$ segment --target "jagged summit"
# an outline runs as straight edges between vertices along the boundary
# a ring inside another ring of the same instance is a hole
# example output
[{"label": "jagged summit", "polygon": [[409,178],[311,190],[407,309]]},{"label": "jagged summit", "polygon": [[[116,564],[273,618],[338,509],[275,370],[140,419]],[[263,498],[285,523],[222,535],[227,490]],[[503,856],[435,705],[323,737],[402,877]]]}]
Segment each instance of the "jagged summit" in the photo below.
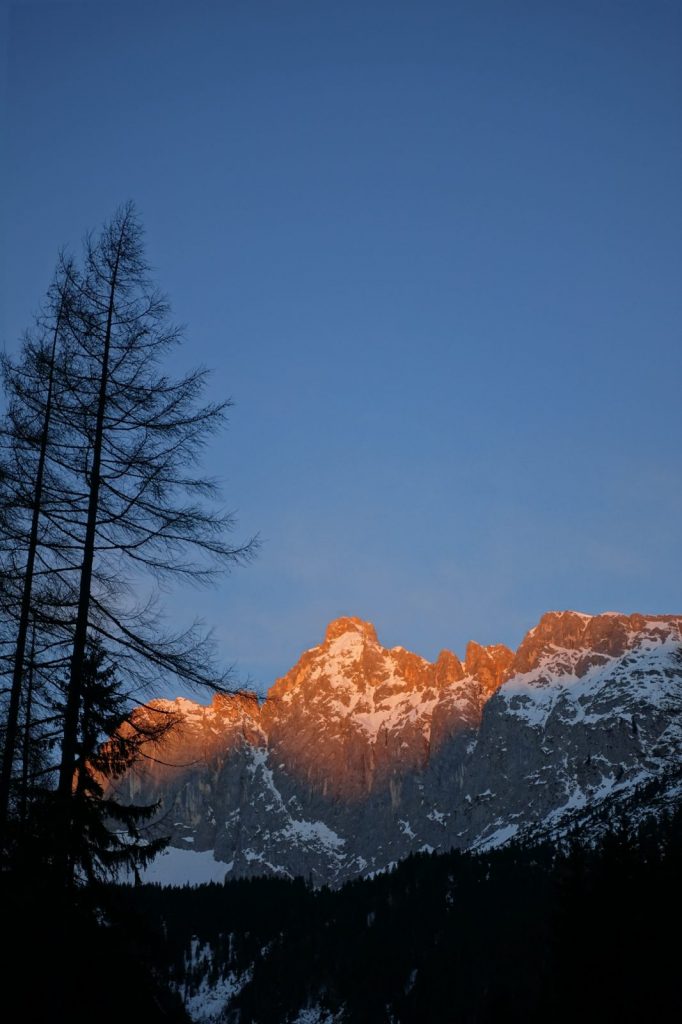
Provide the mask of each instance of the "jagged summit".
[{"label": "jagged summit", "polygon": [[377,634],[374,626],[370,623],[362,620],[356,617],[341,617],[329,623],[326,630],[324,642],[328,644],[348,633],[358,633],[370,641],[378,642]]},{"label": "jagged summit", "polygon": [[[605,663],[607,658],[620,656],[646,638],[661,640],[669,637],[680,639],[680,616],[660,615],[625,614],[610,612],[594,615],[568,610],[545,612],[537,625],[526,634],[516,653],[513,664],[513,674],[529,672],[559,650],[573,653],[564,662],[581,677],[592,665]],[[583,657],[576,658],[582,651]]]}]

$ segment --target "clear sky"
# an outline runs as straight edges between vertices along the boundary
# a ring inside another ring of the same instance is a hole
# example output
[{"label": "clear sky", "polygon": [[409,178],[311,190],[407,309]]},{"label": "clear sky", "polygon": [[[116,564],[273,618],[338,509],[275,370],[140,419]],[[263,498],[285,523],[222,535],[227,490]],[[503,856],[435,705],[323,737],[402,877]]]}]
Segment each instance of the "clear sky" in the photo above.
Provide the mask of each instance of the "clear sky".
[{"label": "clear sky", "polygon": [[263,688],[321,638],[327,620],[349,613],[374,621],[382,641],[434,657],[443,646],[463,655],[467,639],[514,645],[548,608],[681,613],[682,201],[682,4],[673,0],[531,0],[279,2],[25,2],[3,8],[5,56],[0,341],[11,351],[46,289],[58,248],[101,224],[121,201],[135,199],[147,230],[149,256],[188,336],[182,359],[214,367],[213,394],[235,399],[229,431],[207,454],[207,469],[223,479],[226,505],[238,509],[241,537],[259,530],[264,542],[257,564],[232,574],[215,592],[169,597],[172,617],[196,612],[214,624],[224,657]]}]

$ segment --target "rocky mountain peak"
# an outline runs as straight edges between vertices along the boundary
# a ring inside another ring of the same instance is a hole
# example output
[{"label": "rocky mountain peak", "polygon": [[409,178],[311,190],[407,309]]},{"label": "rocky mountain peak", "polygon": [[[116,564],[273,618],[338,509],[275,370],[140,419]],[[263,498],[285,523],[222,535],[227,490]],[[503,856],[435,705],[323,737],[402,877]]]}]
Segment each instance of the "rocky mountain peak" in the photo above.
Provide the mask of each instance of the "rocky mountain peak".
[{"label": "rocky mountain peak", "polygon": [[514,659],[514,652],[504,645],[492,645],[485,648],[472,640],[466,647],[465,668],[467,674],[478,679],[487,692],[495,692],[507,677]]},{"label": "rocky mountain peak", "polygon": [[372,624],[355,617],[341,617],[331,622],[327,626],[324,643],[329,644],[348,633],[357,633],[368,640],[376,643],[378,640],[375,628]]},{"label": "rocky mountain peak", "polygon": [[682,678],[682,617],[548,612],[526,636],[516,654],[503,645],[468,644],[464,663],[444,649],[433,663],[401,647],[383,648],[371,624],[349,616],[330,622],[325,641],[306,651],[261,703],[252,695],[217,696],[207,708],[185,700],[159,701],[135,714],[177,716],[178,724],[117,786],[125,799],[143,804],[162,800],[158,830],[173,828],[173,844],[180,850],[213,851],[233,876],[267,873],[304,876],[332,884],[381,868],[414,851],[455,848],[480,849],[531,834],[552,834],[604,802],[626,800],[641,787],[660,785],[666,794],[681,793],[682,733],[678,724]]},{"label": "rocky mountain peak", "polygon": [[435,681],[439,688],[447,687],[452,683],[464,679],[464,668],[458,657],[449,650],[445,649],[440,651],[434,666]]},{"label": "rocky mountain peak", "polygon": [[679,617],[662,615],[644,616],[638,613],[630,615],[612,612],[593,615],[568,610],[545,613],[537,625],[525,636],[514,657],[512,669],[514,674],[529,673],[553,657],[553,672],[571,672],[581,678],[589,668],[604,663],[610,658],[619,657],[648,638],[656,643],[669,638],[680,640]]}]

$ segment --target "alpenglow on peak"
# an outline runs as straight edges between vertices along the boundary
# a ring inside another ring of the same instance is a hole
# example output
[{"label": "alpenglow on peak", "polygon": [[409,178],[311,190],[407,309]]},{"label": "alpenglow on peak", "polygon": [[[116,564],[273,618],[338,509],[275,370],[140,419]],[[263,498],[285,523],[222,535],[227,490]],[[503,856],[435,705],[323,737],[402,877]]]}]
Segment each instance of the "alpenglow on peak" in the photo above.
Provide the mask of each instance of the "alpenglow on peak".
[{"label": "alpenglow on peak", "polygon": [[223,697],[206,708],[188,701],[156,702],[133,713],[137,717],[175,711],[179,724],[115,785],[120,796],[136,804],[162,802],[153,829],[168,835],[177,851],[211,851],[231,878],[266,873],[335,885],[384,868],[413,852],[454,848],[473,850],[563,836],[575,827],[594,833],[613,813],[648,814],[679,803],[682,736],[678,723],[682,688],[682,615],[588,614],[565,611],[546,613],[528,633],[515,653],[504,645],[468,644],[464,661],[445,649],[433,663],[401,647],[382,648],[372,624],[350,616],[330,622],[325,641],[305,651],[289,672],[275,682],[263,703],[245,694]]},{"label": "alpenglow on peak", "polygon": [[363,635],[367,639],[374,642],[378,642],[377,634],[373,624],[362,620],[356,617],[349,617],[341,617],[331,621],[327,627],[325,637],[325,643],[329,643],[343,635],[353,632],[357,632]]}]

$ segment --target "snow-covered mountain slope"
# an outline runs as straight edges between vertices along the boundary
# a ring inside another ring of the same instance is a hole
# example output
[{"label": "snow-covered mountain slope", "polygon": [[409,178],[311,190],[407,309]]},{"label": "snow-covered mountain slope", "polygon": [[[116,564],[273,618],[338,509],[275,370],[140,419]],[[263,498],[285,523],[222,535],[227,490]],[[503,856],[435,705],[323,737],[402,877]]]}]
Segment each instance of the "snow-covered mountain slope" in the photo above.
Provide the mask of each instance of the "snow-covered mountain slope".
[{"label": "snow-covered mountain slope", "polygon": [[155,702],[149,715],[175,713],[181,722],[118,787],[125,799],[162,801],[159,831],[171,831],[175,847],[212,852],[230,876],[270,873],[296,875],[331,884],[382,869],[417,849],[488,848],[513,838],[554,834],[618,801],[631,801],[653,783],[675,800],[682,742],[682,617],[551,612],[530,631],[515,654],[506,647],[469,644],[464,662],[445,650],[433,664],[401,648],[383,649],[371,624],[347,617],[331,623],[323,643],[304,653],[296,666],[273,686],[262,706],[250,695],[217,698],[206,708],[187,701]]}]

